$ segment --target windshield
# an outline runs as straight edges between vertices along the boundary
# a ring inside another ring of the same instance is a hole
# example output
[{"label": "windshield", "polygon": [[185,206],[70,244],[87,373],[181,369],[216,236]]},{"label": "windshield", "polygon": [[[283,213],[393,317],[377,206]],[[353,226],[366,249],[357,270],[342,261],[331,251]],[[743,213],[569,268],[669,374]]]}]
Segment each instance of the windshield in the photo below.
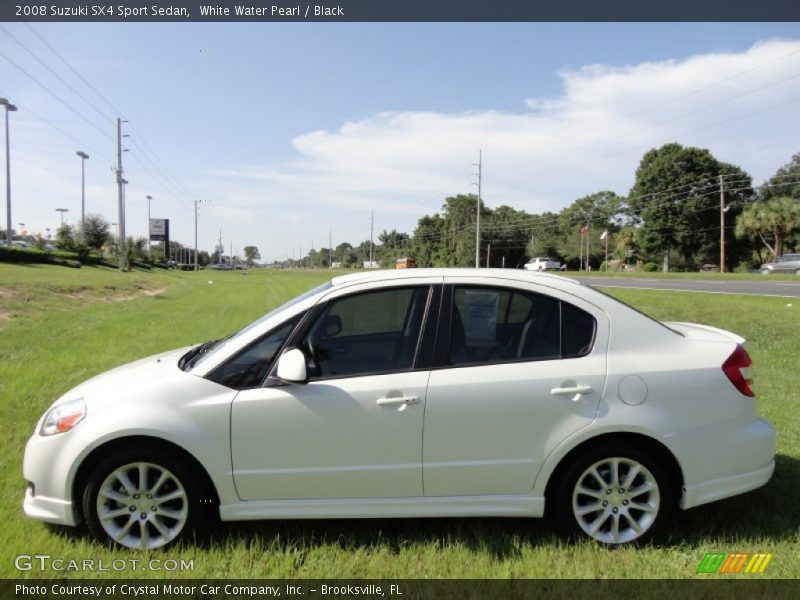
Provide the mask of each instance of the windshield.
[{"label": "windshield", "polygon": [[214,340],[198,346],[189,351],[181,360],[180,364],[182,369],[187,370],[204,362],[207,358],[226,346],[273,317],[277,314],[333,286],[331,281],[328,281],[292,299],[267,313],[255,321],[249,324],[234,334],[218,340]]}]

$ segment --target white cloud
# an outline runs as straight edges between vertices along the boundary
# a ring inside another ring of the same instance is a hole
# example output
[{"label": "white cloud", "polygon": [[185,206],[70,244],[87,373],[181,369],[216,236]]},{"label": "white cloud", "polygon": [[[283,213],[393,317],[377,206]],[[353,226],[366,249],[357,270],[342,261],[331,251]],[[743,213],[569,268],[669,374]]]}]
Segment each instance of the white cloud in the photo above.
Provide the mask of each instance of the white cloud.
[{"label": "white cloud", "polygon": [[490,206],[505,203],[535,211],[556,210],[582,195],[606,188],[626,194],[641,156],[648,148],[671,141],[710,148],[720,159],[739,164],[759,181],[769,176],[797,150],[798,128],[797,112],[800,95],[800,40],[772,40],[761,42],[741,53],[711,53],[689,58],[622,66],[594,65],[560,72],[564,93],[558,97],[526,99],[528,111],[520,113],[493,111],[454,113],[418,112],[386,112],[345,124],[335,131],[312,131],[291,141],[300,158],[290,165],[262,168],[251,166],[227,172],[293,202],[317,207],[320,212],[335,213],[334,207],[362,208],[393,214],[410,229],[416,217],[437,210],[446,195],[474,191],[471,163],[476,162],[479,147],[484,155],[484,195]]}]

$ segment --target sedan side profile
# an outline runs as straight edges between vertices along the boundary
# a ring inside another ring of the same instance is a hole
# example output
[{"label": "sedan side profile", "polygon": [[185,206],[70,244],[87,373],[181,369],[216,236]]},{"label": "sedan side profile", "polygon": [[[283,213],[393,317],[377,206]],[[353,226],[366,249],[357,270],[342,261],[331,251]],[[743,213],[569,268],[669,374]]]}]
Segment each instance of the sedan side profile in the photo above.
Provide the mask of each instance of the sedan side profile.
[{"label": "sedan side profile", "polygon": [[757,414],[748,356],[740,336],[708,326],[655,320],[584,284],[554,275],[511,270],[409,269],[339,276],[276,309],[230,337],[146,358],[95,377],[63,395],[41,418],[26,447],[23,471],[28,484],[23,508],[30,517],[72,526],[84,522],[97,539],[129,548],[148,549],[166,546],[213,517],[228,521],[270,519],[471,516],[556,517],[566,531],[610,545],[646,542],[678,507],[685,509],[756,489],[768,481],[774,469],[775,429]]}]

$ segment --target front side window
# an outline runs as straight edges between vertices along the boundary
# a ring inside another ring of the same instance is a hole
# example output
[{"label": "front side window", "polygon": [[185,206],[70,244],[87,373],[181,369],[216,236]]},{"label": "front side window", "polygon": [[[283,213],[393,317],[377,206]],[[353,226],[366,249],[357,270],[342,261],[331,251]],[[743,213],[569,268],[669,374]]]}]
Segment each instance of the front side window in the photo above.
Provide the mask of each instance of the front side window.
[{"label": "front side window", "polygon": [[308,371],[311,379],[348,376],[406,370],[412,368],[429,292],[429,287],[390,288],[389,289],[357,294],[333,300],[323,310],[306,333],[301,344],[308,356]]},{"label": "front side window", "polygon": [[246,389],[260,386],[265,379],[278,352],[299,321],[302,315],[298,315],[263,336],[213,370],[206,376],[210,380],[234,389]]},{"label": "front side window", "polygon": [[546,360],[583,356],[591,350],[595,331],[595,320],[591,315],[569,304],[548,296],[513,289],[459,286],[454,289],[451,313],[450,344],[450,364],[454,366],[470,364],[482,364],[526,360]]}]

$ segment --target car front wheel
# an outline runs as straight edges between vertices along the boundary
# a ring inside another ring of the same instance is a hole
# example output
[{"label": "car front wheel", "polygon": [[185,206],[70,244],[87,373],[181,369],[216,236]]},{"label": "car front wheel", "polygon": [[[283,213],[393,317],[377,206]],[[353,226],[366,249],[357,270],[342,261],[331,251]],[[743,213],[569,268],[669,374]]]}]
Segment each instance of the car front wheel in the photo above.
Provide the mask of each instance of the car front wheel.
[{"label": "car front wheel", "polygon": [[90,532],[99,540],[132,549],[148,550],[167,546],[178,539],[197,524],[204,521],[202,513],[207,511],[211,505],[204,506],[198,503],[201,488],[192,472],[179,462],[148,449],[118,454],[101,463],[93,472],[85,489],[83,500],[84,515]]},{"label": "car front wheel", "polygon": [[567,470],[562,478],[555,497],[558,520],[568,533],[579,536],[585,535],[605,545],[641,544],[649,540],[663,524],[674,503],[671,482],[662,467],[647,454],[634,449],[615,446],[607,446],[588,451],[579,457]]}]

